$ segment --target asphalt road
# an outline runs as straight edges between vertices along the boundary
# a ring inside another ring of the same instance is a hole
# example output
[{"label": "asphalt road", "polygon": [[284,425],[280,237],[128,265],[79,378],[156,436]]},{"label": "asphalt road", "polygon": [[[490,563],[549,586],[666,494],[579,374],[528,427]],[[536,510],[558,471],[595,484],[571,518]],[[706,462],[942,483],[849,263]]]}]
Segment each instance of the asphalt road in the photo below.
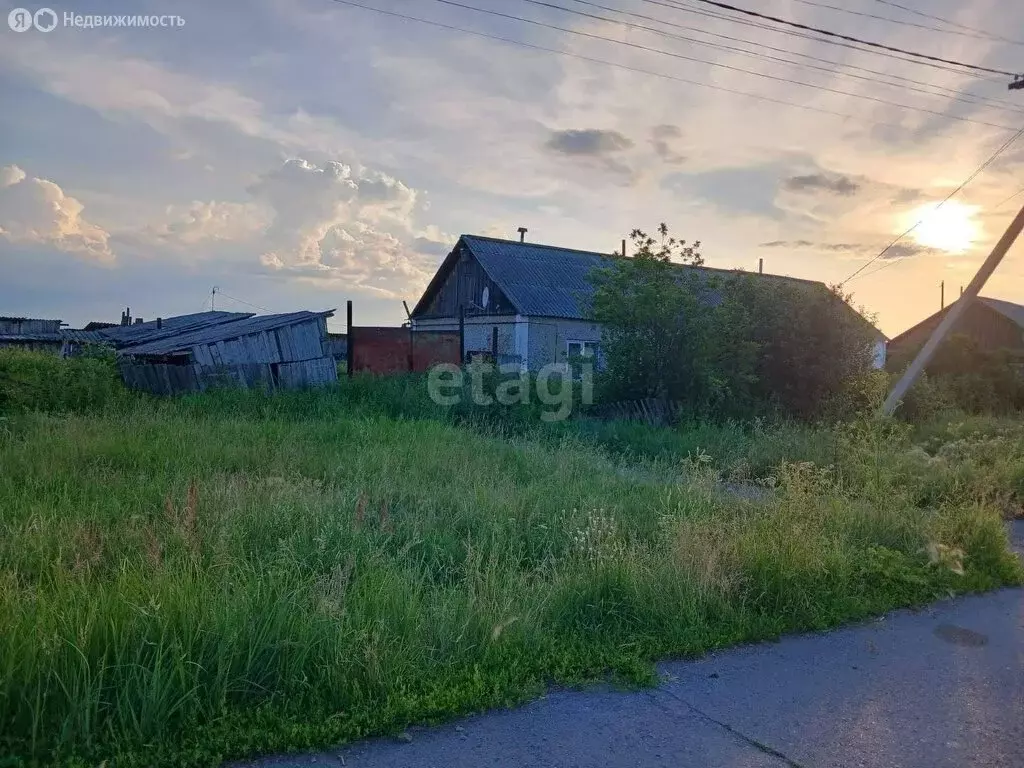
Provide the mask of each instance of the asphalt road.
[{"label": "asphalt road", "polygon": [[[238,765],[254,768],[296,768],[300,766],[354,766],[358,768],[481,768],[485,766],[528,766],[532,768],[681,768],[701,766],[739,768],[815,767],[870,768],[1021,768],[1024,764],[1024,588],[942,602],[922,611],[899,611],[866,625],[725,651],[694,661],[660,664],[663,682],[658,688],[640,692],[594,691],[553,693],[514,710],[487,713],[441,727],[410,730],[411,742],[382,738],[312,755],[270,758]],[[1024,520],[1014,527],[1015,544],[1024,550]]]}]

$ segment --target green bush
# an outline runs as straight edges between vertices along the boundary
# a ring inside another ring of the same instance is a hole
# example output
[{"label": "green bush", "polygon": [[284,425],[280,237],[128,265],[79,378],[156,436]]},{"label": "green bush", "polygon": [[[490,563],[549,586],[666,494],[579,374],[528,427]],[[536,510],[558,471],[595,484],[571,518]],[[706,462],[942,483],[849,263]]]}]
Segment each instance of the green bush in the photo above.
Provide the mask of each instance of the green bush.
[{"label": "green bush", "polygon": [[30,411],[67,412],[101,408],[123,392],[113,353],[99,351],[80,357],[65,359],[46,353],[6,348],[0,350],[0,413],[12,413]]}]

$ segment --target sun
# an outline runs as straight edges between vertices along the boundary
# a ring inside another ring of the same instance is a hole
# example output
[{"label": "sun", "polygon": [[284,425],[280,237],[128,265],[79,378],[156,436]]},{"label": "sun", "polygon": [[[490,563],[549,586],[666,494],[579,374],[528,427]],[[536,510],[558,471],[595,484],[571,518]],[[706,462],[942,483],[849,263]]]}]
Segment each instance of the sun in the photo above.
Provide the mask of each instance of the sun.
[{"label": "sun", "polygon": [[924,204],[910,212],[906,218],[906,228],[920,221],[911,234],[912,238],[920,245],[945,251],[949,253],[962,253],[968,250],[980,236],[980,226],[974,217],[980,208],[951,200],[941,205],[937,203]]}]

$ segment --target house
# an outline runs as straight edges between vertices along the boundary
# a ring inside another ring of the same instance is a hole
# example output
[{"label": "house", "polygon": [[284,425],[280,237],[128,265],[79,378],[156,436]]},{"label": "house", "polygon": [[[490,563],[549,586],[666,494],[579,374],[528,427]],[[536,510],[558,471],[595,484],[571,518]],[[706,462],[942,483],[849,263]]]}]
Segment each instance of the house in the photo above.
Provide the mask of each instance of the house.
[{"label": "house", "polygon": [[[987,351],[1006,350],[1024,356],[1024,305],[993,298],[978,296],[965,309],[949,334],[966,334],[975,342],[980,350]],[[893,338],[888,344],[888,357],[894,366],[905,365],[923,345],[953,305],[950,305]]]},{"label": "house", "polygon": [[218,386],[231,386],[292,389],[327,384],[337,380],[336,363],[327,344],[326,321],[334,312],[300,312],[260,316],[244,313],[203,313],[117,327],[100,331],[115,338],[125,384],[129,387],[159,394],[199,391]]},{"label": "house", "polygon": [[[443,262],[409,316],[414,331],[458,329],[462,318],[466,354],[496,355],[500,363],[517,363],[523,368],[534,371],[549,363],[564,363],[575,355],[598,352],[603,329],[588,314],[586,308],[594,290],[590,278],[594,270],[614,264],[615,255],[464,234]],[[875,339],[875,368],[885,366],[886,337],[872,326]],[[758,273],[758,279],[794,281],[808,286],[811,290],[830,291],[823,283]],[[704,274],[733,275],[733,271],[680,265],[680,269],[697,270]],[[867,323],[851,306],[848,310]]]},{"label": "house", "polygon": [[78,355],[87,344],[104,344],[104,339],[95,332],[63,328],[62,320],[12,317],[0,317],[0,347],[14,347],[27,350],[46,352],[66,357]]},{"label": "house", "polygon": [[29,350],[51,352],[59,355],[63,344],[60,334],[62,320],[56,320],[5,316],[0,318],[0,347],[12,347]]}]

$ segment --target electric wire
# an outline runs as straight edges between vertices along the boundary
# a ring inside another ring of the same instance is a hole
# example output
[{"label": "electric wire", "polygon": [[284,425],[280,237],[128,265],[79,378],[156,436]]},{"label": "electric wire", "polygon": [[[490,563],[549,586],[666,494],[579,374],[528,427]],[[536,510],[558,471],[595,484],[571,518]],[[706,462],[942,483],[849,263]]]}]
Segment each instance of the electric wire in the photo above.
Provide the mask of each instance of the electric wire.
[{"label": "electric wire", "polygon": [[918,16],[938,21],[963,30],[978,33],[998,41],[1020,45],[1024,45],[1024,42],[1005,37],[989,31],[966,25],[935,15],[931,14],[888,0],[876,0],[876,2],[905,11]]},{"label": "electric wire", "polygon": [[755,22],[741,16],[729,15],[719,12],[682,4],[679,0],[642,0],[642,2],[667,8],[686,13],[783,35],[838,47],[905,63],[923,66],[938,70],[985,81],[1003,83],[1002,79],[997,79],[989,75],[971,72],[931,61],[901,56],[888,51],[861,46],[835,39],[824,38],[789,28],[769,25],[762,22]]},{"label": "electric wire", "polygon": [[[1008,139],[987,159],[976,169],[957,187],[948,194],[937,206],[890,242],[885,248],[856,270],[840,284],[844,284],[854,279],[859,275],[869,266],[880,258],[907,235],[917,229],[928,217],[933,215],[940,209],[953,197],[961,191],[1024,134],[1024,127],[1023,127]],[[875,274],[891,264],[886,264],[870,273]],[[893,259],[890,263],[894,263],[900,259]]]},{"label": "electric wire", "polygon": [[1019,73],[983,66],[923,53],[875,42],[786,19],[768,14],[746,9],[716,0],[694,0],[697,2],[769,21],[822,35],[898,53],[926,60],[953,65],[976,71],[1007,76],[1013,78],[1018,77]]},{"label": "electric wire", "polygon": [[[903,81],[895,82],[848,72],[838,69],[793,60],[747,49],[671,33],[664,30],[609,18],[595,14],[581,12],[542,0],[521,0],[528,3],[559,10],[593,19],[651,32],[672,39],[683,41],[797,67],[810,69],[853,79],[880,84],[978,106],[985,106],[1024,114],[1024,108],[1010,102],[948,88],[935,84],[818,57],[741,38],[716,33],[701,29],[679,24],[663,19],[620,9],[585,0],[569,0],[581,5],[665,25],[671,27],[756,46],[760,48],[783,53],[836,67],[851,69]],[[913,87],[904,83],[909,83],[920,87]]]},{"label": "electric wire", "polygon": [[[778,82],[782,82],[882,104],[929,114],[946,119],[985,125],[1006,130],[1015,130],[1009,126],[947,113],[922,107],[909,106],[901,103],[872,96],[768,74],[732,65],[706,60],[653,47],[548,23],[491,9],[482,8],[453,0],[431,0],[437,3],[536,26],[590,39],[598,40],[629,48],[738,72]],[[527,2],[539,3],[539,0],[527,0]]]},{"label": "electric wire", "polygon": [[950,58],[914,51],[883,43],[878,43],[860,38],[811,26],[785,18],[720,2],[716,0],[695,0],[695,2],[702,3],[760,18],[764,18],[772,22],[796,29],[836,38],[850,42],[896,52],[932,61],[938,61],[978,72],[986,72],[993,75],[1005,75],[1011,78],[1019,77],[1019,73],[1000,70]]},{"label": "electric wire", "polygon": [[906,26],[921,29],[947,34],[977,39],[993,41],[993,38],[987,33],[973,31],[944,29],[936,26],[913,22],[856,10],[849,9],[815,0],[794,0],[805,5],[831,10],[860,17],[887,22],[902,26]]},{"label": "electric wire", "polygon": [[[751,92],[691,79],[641,67],[636,67],[598,58],[481,31],[367,5],[351,0],[330,0],[337,4],[361,9],[388,16],[490,40],[606,66],[616,69],[746,97],[761,101],[873,124],[899,128],[904,127],[899,124],[858,115],[775,98]],[[994,126],[1010,130],[1014,130],[1006,126]]]}]

